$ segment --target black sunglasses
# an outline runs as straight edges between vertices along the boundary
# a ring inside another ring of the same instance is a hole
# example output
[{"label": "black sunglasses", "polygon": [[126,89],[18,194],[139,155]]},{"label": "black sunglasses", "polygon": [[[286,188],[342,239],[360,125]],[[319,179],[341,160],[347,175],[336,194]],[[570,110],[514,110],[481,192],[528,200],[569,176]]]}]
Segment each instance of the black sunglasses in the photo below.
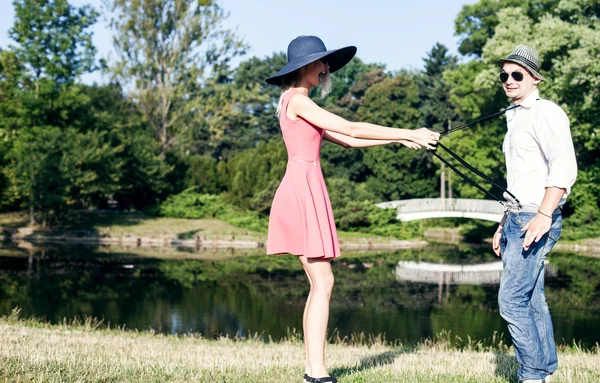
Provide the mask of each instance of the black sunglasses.
[{"label": "black sunglasses", "polygon": [[504,83],[508,81],[510,75],[513,79],[518,82],[522,81],[524,77],[524,73],[517,71],[514,72],[510,73],[504,72],[500,73],[499,77],[501,82]]}]

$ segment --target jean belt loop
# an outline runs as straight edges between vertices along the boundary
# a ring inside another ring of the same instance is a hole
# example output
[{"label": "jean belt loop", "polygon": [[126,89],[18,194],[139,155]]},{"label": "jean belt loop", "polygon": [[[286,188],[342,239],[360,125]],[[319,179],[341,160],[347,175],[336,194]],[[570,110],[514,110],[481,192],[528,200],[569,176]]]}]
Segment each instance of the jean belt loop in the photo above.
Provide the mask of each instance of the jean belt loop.
[{"label": "jean belt loop", "polygon": [[[505,213],[512,213],[516,214],[521,213],[532,213],[537,214],[539,209],[539,207],[534,205],[517,205],[519,206],[509,203],[508,202],[505,206]],[[552,215],[561,213],[562,207],[563,206],[558,206],[552,213]]]}]

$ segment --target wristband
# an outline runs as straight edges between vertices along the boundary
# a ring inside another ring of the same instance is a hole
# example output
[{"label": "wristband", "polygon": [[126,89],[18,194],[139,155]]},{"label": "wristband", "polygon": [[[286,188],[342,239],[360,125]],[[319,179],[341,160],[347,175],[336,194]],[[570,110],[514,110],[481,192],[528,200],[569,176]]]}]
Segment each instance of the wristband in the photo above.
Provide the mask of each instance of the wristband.
[{"label": "wristband", "polygon": [[538,209],[538,213],[549,218],[551,218],[553,217],[544,213],[539,210]]}]

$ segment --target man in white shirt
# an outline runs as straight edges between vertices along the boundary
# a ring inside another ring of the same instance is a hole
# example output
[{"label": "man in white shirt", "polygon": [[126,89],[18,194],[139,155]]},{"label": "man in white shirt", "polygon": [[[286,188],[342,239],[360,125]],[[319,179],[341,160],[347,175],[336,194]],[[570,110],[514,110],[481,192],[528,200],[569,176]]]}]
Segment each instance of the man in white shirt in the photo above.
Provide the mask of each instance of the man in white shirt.
[{"label": "man in white shirt", "polygon": [[539,72],[540,60],[536,50],[520,44],[507,58],[497,61],[501,69],[500,77],[505,93],[518,108],[507,111],[507,132],[503,145],[507,171],[507,189],[516,199],[506,193],[508,210],[493,238],[493,248],[496,255],[501,256],[504,268],[498,296],[500,314],[507,322],[515,350],[516,357],[521,366],[517,374],[520,381],[528,383],[548,383],[558,364],[551,318],[544,292],[544,260],[560,236],[562,225],[561,208],[570,192],[577,175],[577,167],[568,118],[559,106],[550,101],[540,99],[537,85],[545,79]]}]

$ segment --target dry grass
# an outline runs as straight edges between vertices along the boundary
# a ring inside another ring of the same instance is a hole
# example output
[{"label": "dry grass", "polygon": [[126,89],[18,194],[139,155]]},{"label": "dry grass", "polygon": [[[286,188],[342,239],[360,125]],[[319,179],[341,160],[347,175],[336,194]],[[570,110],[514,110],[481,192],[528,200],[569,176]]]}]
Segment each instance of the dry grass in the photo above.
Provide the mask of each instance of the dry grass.
[{"label": "dry grass", "polygon": [[111,246],[101,247],[96,250],[99,253],[122,253],[128,256],[134,256],[144,258],[153,258],[161,260],[173,259],[188,260],[192,259],[197,260],[223,260],[231,258],[249,256],[263,256],[266,252],[264,248],[202,248],[198,250],[192,249],[187,249],[190,251],[184,251],[171,247],[131,247],[112,245]]},{"label": "dry grass", "polygon": [[[91,213],[82,213],[80,217],[70,222],[64,222],[62,226],[53,228],[49,231],[43,230],[39,227],[32,227],[35,231],[44,232],[48,235],[60,235],[67,231],[91,231],[103,235],[120,236],[124,235],[172,237],[182,239],[192,238],[197,235],[227,239],[262,240],[265,235],[261,233],[256,233],[248,230],[235,227],[221,220],[215,219],[186,219],[153,217],[138,213]],[[0,213],[0,227],[13,228],[27,227],[29,223],[27,214],[23,212],[15,213]]]},{"label": "dry grass", "polygon": [[116,219],[111,222],[99,222],[94,224],[93,227],[102,234],[107,233],[128,233],[142,235],[170,234],[187,236],[200,235],[220,236],[229,237],[234,236],[241,237],[239,236],[258,238],[262,238],[262,234],[253,232],[235,227],[223,221],[215,219],[195,219],[165,218],[146,217],[136,220],[133,223]]},{"label": "dry grass", "polygon": [[[197,336],[168,336],[117,330],[98,329],[97,323],[90,320],[82,324],[53,326],[35,321],[24,321],[7,317],[0,319],[0,380],[12,382],[227,382],[231,383],[254,382],[302,382],[303,369],[303,346],[299,339],[292,336],[290,340],[276,343],[267,343],[254,339],[237,341],[229,339],[207,340]],[[413,347],[391,346],[376,341],[366,345],[356,343],[338,342],[327,346],[327,359],[332,373],[346,383],[433,382],[514,382],[516,367],[512,353],[503,347],[489,348],[477,352],[479,343],[460,351],[450,346],[442,339]],[[553,382],[600,382],[600,351],[586,352],[574,347],[561,349],[559,369]]]},{"label": "dry grass", "polygon": [[0,227],[15,228],[27,226],[29,223],[28,213],[24,212],[11,212],[7,213],[0,213]]}]

